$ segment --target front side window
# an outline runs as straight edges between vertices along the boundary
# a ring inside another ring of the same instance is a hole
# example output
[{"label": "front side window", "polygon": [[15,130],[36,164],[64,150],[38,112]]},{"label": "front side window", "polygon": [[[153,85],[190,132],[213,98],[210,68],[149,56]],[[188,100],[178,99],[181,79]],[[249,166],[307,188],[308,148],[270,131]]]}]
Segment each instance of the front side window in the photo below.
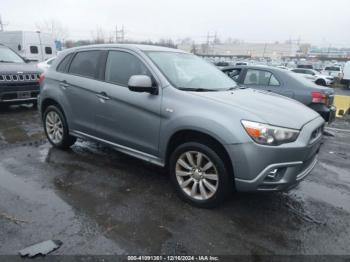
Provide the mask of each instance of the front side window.
[{"label": "front side window", "polygon": [[227,90],[238,85],[228,76],[213,65],[194,55],[185,53],[156,51],[151,51],[146,53],[174,87],[183,90],[192,91],[220,91]]},{"label": "front side window", "polygon": [[39,50],[38,52],[38,47],[36,46],[30,46],[30,53],[33,54],[38,54]]},{"label": "front side window", "polygon": [[24,63],[24,60],[18,55],[15,52],[8,48],[4,47],[0,47],[0,63]]},{"label": "front side window", "polygon": [[98,69],[98,65],[101,51],[94,50],[92,51],[84,51],[78,52],[75,56],[72,61],[69,69],[69,73],[70,73],[91,78],[95,78],[97,77]]},{"label": "front side window", "polygon": [[262,70],[248,69],[246,76],[244,80],[244,84],[249,85],[256,85],[265,86],[269,85],[270,78],[272,74],[270,72]]},{"label": "front side window", "polygon": [[136,75],[147,75],[151,77],[151,73],[149,71],[145,66],[138,58],[131,54],[126,52],[118,51],[110,51],[108,55],[106,66],[105,77],[105,81],[109,82],[124,86],[128,86],[128,82],[131,76]]},{"label": "front side window", "polygon": [[48,54],[52,54],[52,48],[50,47],[45,47],[45,53]]},{"label": "front side window", "polygon": [[238,80],[241,70],[239,69],[231,69],[233,70],[228,70],[224,72],[231,78],[236,81]]}]

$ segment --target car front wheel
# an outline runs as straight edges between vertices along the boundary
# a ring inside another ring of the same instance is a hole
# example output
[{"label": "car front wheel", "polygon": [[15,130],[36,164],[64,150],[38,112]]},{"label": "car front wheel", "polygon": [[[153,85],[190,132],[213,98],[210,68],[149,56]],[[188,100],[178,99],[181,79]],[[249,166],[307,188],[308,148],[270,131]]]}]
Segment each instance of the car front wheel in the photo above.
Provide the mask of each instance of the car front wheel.
[{"label": "car front wheel", "polygon": [[195,142],[191,142],[180,145],[173,153],[170,160],[171,177],[177,192],[182,199],[196,206],[207,208],[214,207],[220,204],[229,194],[233,189],[233,179],[220,153],[217,152],[209,146],[207,145]]}]

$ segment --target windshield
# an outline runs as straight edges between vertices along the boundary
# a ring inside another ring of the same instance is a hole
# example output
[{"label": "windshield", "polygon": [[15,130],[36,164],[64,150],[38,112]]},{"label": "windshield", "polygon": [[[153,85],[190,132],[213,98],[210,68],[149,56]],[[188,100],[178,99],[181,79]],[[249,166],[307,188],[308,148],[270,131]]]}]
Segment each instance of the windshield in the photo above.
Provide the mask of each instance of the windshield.
[{"label": "windshield", "polygon": [[146,52],[151,59],[167,78],[172,85],[179,89],[191,91],[191,90],[198,91],[218,91],[231,89],[236,87],[238,85],[232,79],[218,69],[213,65],[194,55],[185,53],[167,52],[153,52]]},{"label": "windshield", "polygon": [[4,47],[0,47],[0,64],[1,62],[6,63],[24,63],[23,59],[13,51],[11,49]]}]

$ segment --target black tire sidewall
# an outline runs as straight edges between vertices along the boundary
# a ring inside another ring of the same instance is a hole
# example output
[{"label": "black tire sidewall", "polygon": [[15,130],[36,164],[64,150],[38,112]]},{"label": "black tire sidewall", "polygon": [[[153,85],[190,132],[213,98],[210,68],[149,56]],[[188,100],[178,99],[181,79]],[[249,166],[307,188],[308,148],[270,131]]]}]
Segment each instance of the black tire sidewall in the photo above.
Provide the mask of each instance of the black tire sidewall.
[{"label": "black tire sidewall", "polygon": [[[217,206],[223,202],[230,194],[233,190],[234,187],[232,182],[233,178],[230,173],[228,168],[224,161],[216,151],[209,146],[198,142],[187,142],[177,147],[171,155],[169,163],[169,170],[172,182],[178,195],[180,196],[180,198],[189,203],[198,207],[207,208],[212,208]],[[181,188],[177,180],[176,175],[176,163],[179,157],[186,151],[198,151],[206,155],[213,162],[217,169],[219,177],[219,183],[218,188],[214,195],[210,199],[206,200],[197,200],[192,198],[185,193]]]},{"label": "black tire sidewall", "polygon": [[[66,121],[65,117],[62,112],[57,106],[53,105],[49,106],[48,106],[45,111],[43,117],[43,121],[44,129],[46,136],[48,140],[54,147],[61,148],[66,148],[73,144],[72,137],[70,137],[69,132],[68,126]],[[62,123],[63,129],[63,137],[60,143],[55,143],[49,138],[46,126],[46,118],[49,112],[51,112],[53,111],[58,114]]]},{"label": "black tire sidewall", "polygon": [[320,79],[316,81],[316,84],[322,86],[326,86],[326,84],[325,80],[321,79]]}]

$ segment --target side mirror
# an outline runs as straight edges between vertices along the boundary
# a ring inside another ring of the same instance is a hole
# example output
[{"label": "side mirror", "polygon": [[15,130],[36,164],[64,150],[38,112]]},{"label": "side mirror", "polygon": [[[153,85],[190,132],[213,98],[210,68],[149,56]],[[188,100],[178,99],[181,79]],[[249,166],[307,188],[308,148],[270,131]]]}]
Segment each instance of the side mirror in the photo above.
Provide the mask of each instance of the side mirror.
[{"label": "side mirror", "polygon": [[128,82],[128,87],[130,91],[137,92],[146,92],[152,94],[157,94],[157,87],[154,86],[150,77],[146,75],[134,75],[132,76],[131,76]]}]

